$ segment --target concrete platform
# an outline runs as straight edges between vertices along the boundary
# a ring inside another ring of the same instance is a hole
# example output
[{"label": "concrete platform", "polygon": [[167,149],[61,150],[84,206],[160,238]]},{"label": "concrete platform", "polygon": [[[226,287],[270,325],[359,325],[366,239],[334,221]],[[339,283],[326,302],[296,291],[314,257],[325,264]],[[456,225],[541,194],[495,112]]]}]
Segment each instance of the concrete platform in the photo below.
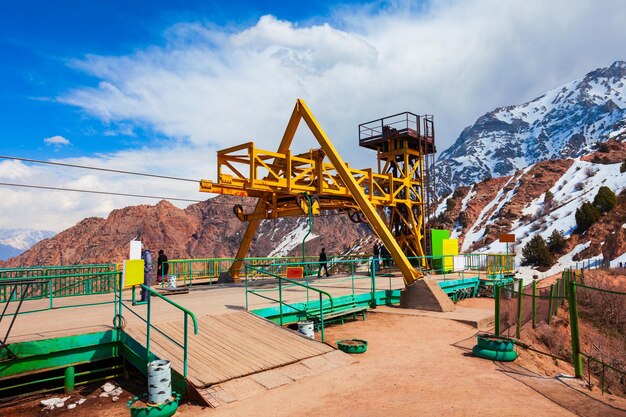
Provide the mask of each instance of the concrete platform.
[{"label": "concrete platform", "polygon": [[379,313],[407,315],[438,318],[440,319],[457,321],[471,326],[481,331],[485,331],[493,328],[495,323],[494,306],[494,300],[485,298],[478,298],[474,299],[465,299],[456,304],[455,310],[450,312],[441,312],[413,309],[408,309],[392,306],[379,306],[374,310],[370,310],[369,313]]}]

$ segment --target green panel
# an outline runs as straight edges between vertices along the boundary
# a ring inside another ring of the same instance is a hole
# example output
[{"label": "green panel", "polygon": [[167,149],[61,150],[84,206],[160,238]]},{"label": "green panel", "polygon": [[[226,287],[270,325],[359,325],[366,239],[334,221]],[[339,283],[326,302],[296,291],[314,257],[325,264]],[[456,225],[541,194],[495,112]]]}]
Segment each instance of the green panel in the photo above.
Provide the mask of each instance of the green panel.
[{"label": "green panel", "polygon": [[[80,348],[116,342],[118,339],[118,332],[115,330],[109,330],[109,331],[69,336],[36,341],[30,341],[10,344],[9,347],[12,352],[21,359],[31,356],[51,354],[56,352],[60,352]],[[7,354],[6,350],[3,350],[0,359],[7,359]]]},{"label": "green panel", "polygon": [[431,233],[432,255],[434,256],[439,255],[443,255],[443,240],[450,238],[450,231],[446,230],[436,229],[431,229]]},{"label": "green panel", "polygon": [[448,293],[457,289],[468,288],[477,286],[480,284],[480,280],[478,276],[476,277],[459,279],[457,280],[442,281],[437,284],[441,287],[444,292]]},{"label": "green panel", "polygon": [[438,270],[442,269],[443,265],[442,263],[443,247],[443,241],[450,238],[450,231],[446,230],[436,229],[431,229],[431,245],[433,260],[433,269]]},{"label": "green panel", "polygon": [[[32,341],[10,344],[9,348],[18,358],[0,364],[0,380],[17,375],[61,368],[71,365],[112,358],[118,356],[117,330],[110,331],[64,337],[50,339],[38,341]],[[2,354],[2,358],[7,359],[6,349]]]},{"label": "green panel", "polygon": [[[292,303],[291,307],[283,306],[283,324],[292,324],[307,318],[306,311],[313,312],[319,314],[319,301],[315,300],[308,303]],[[334,298],[335,309],[331,309],[327,299],[322,303],[326,312],[337,312],[351,308],[355,305],[365,307],[369,306],[372,301],[371,293],[362,293],[364,294],[350,295]],[[377,305],[390,305],[399,303],[400,290],[384,290],[375,292],[375,296]],[[280,310],[281,309],[277,306],[258,309],[250,311],[257,315],[277,323],[279,322]]]}]

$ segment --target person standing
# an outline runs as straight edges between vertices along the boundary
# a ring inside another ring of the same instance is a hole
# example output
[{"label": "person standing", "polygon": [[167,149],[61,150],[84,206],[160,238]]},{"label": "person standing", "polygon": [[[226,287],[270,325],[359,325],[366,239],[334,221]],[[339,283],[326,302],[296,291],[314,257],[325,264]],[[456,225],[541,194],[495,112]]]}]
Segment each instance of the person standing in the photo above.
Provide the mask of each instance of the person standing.
[{"label": "person standing", "polygon": [[159,250],[158,254],[157,263],[157,278],[156,282],[159,283],[163,282],[163,276],[167,277],[169,269],[168,259],[163,250]]},{"label": "person standing", "polygon": [[[144,284],[146,287],[150,287],[151,278],[152,262],[152,256],[150,250],[144,246],[142,253],[140,258],[144,260]],[[146,290],[142,288],[141,295],[141,301],[143,302],[147,301],[148,295]]]},{"label": "person standing", "polygon": [[375,241],[373,248],[372,270],[372,274],[375,274],[378,267],[379,260],[380,254],[380,247],[377,241]]},{"label": "person standing", "polygon": [[390,264],[390,254],[386,247],[386,246],[381,244],[380,247],[380,255],[382,259],[382,264],[383,268],[389,268]]},{"label": "person standing", "polygon": [[330,276],[329,272],[328,274],[327,263],[327,255],[325,251],[325,248],[322,248],[320,253],[318,263],[319,261],[318,279],[321,275],[322,267],[325,271],[326,278]]}]

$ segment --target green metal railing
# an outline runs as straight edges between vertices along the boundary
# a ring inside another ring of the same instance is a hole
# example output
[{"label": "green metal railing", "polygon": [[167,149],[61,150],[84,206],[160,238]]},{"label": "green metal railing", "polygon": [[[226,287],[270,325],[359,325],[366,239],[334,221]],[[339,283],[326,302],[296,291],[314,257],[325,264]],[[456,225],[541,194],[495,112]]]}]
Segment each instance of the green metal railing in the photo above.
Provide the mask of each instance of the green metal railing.
[{"label": "green metal railing", "polygon": [[[183,350],[183,376],[186,380],[188,372],[188,353],[189,349],[188,320],[191,316],[195,335],[199,332],[197,319],[194,313],[159,293],[148,286],[141,284],[140,288],[147,292],[147,301],[142,303],[135,303],[147,306],[145,319],[138,313],[133,310],[132,306],[124,303],[122,295],[122,289],[119,285],[115,300],[115,314],[114,323],[115,327],[122,328],[123,307],[146,324],[146,364],[151,361],[150,344],[151,334],[151,330],[154,330]],[[164,301],[183,312],[184,318],[183,340],[182,344],[154,325],[151,321],[152,301],[152,297],[156,297]]]},{"label": "green metal railing", "polygon": [[[62,297],[112,293],[115,289],[114,278],[117,269],[114,264],[100,264],[96,265],[81,265],[23,268],[0,269],[0,281],[31,278],[48,280],[45,286],[32,287],[26,296],[25,300],[39,299],[50,297],[58,298]],[[8,301],[8,295],[6,291],[0,290],[0,303]]]},{"label": "green metal railing", "polygon": [[[16,287],[20,289],[19,294],[24,293],[24,301],[48,299],[48,306],[32,310],[21,311],[19,314],[25,314],[61,308],[69,308],[91,306],[114,303],[113,300],[98,302],[91,302],[61,306],[55,305],[55,299],[71,296],[92,295],[101,294],[114,293],[116,279],[120,272],[102,272],[98,273],[92,273],[88,276],[78,275],[74,275],[24,276],[10,280]],[[12,294],[8,286],[0,286],[0,303],[6,303],[11,301]],[[37,284],[31,284],[26,290],[26,282],[37,279]],[[2,279],[0,282],[9,281],[9,279]],[[7,313],[8,316],[14,313]],[[22,280],[25,284],[21,284]]]},{"label": "green metal railing", "polygon": [[52,275],[56,276],[61,275],[73,275],[78,274],[87,275],[91,273],[108,272],[116,271],[117,269],[115,264],[83,264],[85,265],[36,266],[13,268],[0,268],[0,280],[7,278],[9,279],[32,276],[47,276]]},{"label": "green metal railing", "polygon": [[250,294],[275,302],[279,303],[279,324],[283,326],[283,306],[287,306],[297,311],[297,309],[283,300],[283,282],[291,283],[294,286],[298,286],[306,288],[308,293],[309,290],[313,291],[319,294],[319,300],[320,330],[322,343],[325,341],[324,324],[324,309],[323,296],[328,297],[331,309],[334,308],[334,304],[333,297],[327,292],[303,283],[261,270],[256,267],[248,265],[244,265],[246,270],[257,271],[272,276],[278,280],[278,299],[274,299],[270,297],[260,294],[258,290],[250,290],[248,286],[248,281],[246,278],[246,310],[248,310],[248,294]]},{"label": "green metal railing", "polygon": [[[591,362],[601,366],[600,377],[603,394],[605,390],[604,374],[607,368],[619,375],[623,385],[622,389],[626,392],[626,369],[622,369],[601,359],[585,350],[581,343],[579,319],[579,307],[587,302],[584,297],[590,298],[589,292],[605,294],[604,302],[607,297],[624,297],[620,300],[626,300],[626,292],[619,291],[587,285],[578,281],[584,281],[583,274],[584,270],[575,271],[571,269],[563,270],[560,278],[546,290],[548,296],[538,294],[536,281],[524,288],[520,280],[516,291],[509,287],[505,290],[513,297],[517,304],[517,308],[513,318],[516,320],[516,343],[523,347],[572,364],[577,378],[583,378],[583,358],[586,358],[589,375],[591,375]],[[533,349],[519,341],[523,325],[532,319],[532,328],[537,327],[537,303],[547,304],[547,317],[544,317],[546,324],[550,325],[560,306],[567,304],[569,316],[570,330],[571,358],[558,357],[550,353]],[[503,285],[496,285],[495,322],[495,334],[500,335],[502,331],[501,327],[502,311],[501,301]],[[525,298],[532,297],[531,307],[532,311],[531,316],[523,311],[523,299]],[[579,293],[580,289],[588,291],[582,298]],[[597,317],[590,317],[593,322],[598,321]],[[596,307],[602,309],[602,301]],[[513,321],[509,318],[508,322],[509,326]],[[623,305],[626,301],[621,301]]]},{"label": "green metal railing", "polygon": [[[434,274],[443,275],[446,280],[448,274],[456,274],[453,270],[453,260],[455,256],[462,256],[464,260],[464,271],[486,271],[490,280],[511,276],[514,269],[514,254],[463,254],[461,255],[450,255],[415,257],[408,258],[415,265],[428,264],[429,268],[424,270]],[[221,273],[228,271],[236,258],[202,258],[200,259],[176,259],[167,261],[169,275],[175,275],[182,280],[182,285],[192,285],[194,281],[201,279],[210,284],[217,280]],[[256,271],[249,271],[247,279],[258,278],[269,278],[275,275],[286,276],[287,267],[294,266],[318,265],[318,256],[290,256],[286,257],[251,257],[242,259],[242,263],[257,267]],[[349,273],[356,265],[371,267],[373,256],[368,254],[362,255],[329,255],[327,263],[332,274]],[[305,275],[316,275],[317,268],[304,268]],[[394,260],[390,258],[379,258],[379,262],[386,261],[392,266]]]}]

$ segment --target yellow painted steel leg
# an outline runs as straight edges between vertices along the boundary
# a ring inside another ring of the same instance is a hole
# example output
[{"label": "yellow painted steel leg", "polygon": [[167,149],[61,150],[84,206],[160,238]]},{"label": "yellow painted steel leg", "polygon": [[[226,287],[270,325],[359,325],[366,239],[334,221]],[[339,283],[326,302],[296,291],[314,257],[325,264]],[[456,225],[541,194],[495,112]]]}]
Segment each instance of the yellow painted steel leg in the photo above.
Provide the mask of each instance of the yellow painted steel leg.
[{"label": "yellow painted steel leg", "polygon": [[348,188],[359,207],[380,239],[389,250],[393,258],[403,275],[404,281],[407,286],[413,283],[420,277],[420,273],[414,269],[389,230],[383,220],[378,214],[373,206],[365,195],[348,169],[348,168],[302,99],[298,99],[295,110],[299,110],[300,114],[319,143],[344,183]]},{"label": "yellow painted steel leg", "polygon": [[[247,253],[259,223],[259,220],[253,220],[249,222],[235,257],[235,260],[229,269],[229,274],[233,279],[238,280],[242,263]],[[290,118],[277,152],[285,154],[290,147],[298,127],[301,118],[299,112],[299,103],[297,102]],[[265,209],[265,199],[259,198],[253,214],[257,216],[261,215]]]}]

